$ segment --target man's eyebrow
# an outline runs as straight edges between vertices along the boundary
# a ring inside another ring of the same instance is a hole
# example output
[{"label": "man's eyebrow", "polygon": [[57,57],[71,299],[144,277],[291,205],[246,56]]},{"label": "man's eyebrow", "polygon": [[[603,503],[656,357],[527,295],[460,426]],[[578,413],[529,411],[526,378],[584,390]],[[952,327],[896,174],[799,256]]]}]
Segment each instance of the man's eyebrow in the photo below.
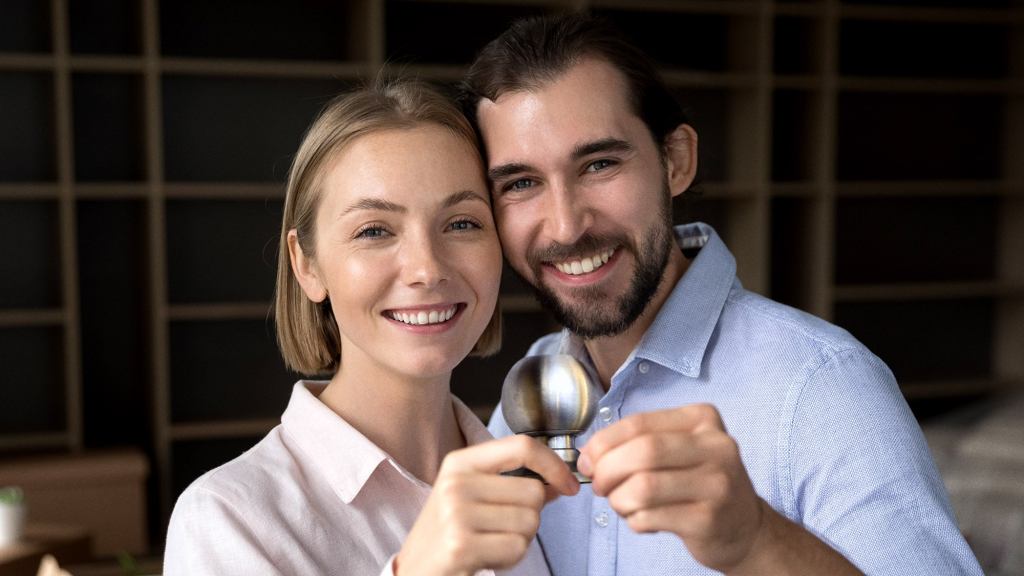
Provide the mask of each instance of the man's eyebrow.
[{"label": "man's eyebrow", "polygon": [[475,192],[470,190],[462,190],[454,193],[450,195],[443,201],[442,206],[444,208],[450,208],[462,202],[476,200],[489,205],[487,199]]},{"label": "man's eyebrow", "polygon": [[401,205],[385,200],[374,198],[362,198],[353,203],[341,213],[342,216],[358,210],[374,210],[394,212],[404,213],[408,210]]},{"label": "man's eyebrow", "polygon": [[573,160],[579,160],[590,155],[605,152],[628,152],[633,150],[635,146],[624,140],[610,137],[594,141],[580,144],[575,147],[572,153]]},{"label": "man's eyebrow", "polygon": [[[604,152],[628,152],[634,150],[634,146],[627,141],[617,138],[609,137],[577,145],[572,151],[571,158],[576,161],[593,154]],[[517,174],[536,171],[533,167],[522,163],[509,163],[494,167],[488,170],[488,177],[490,181],[497,181]]]},{"label": "man's eyebrow", "polygon": [[495,181],[503,179],[513,175],[528,172],[535,171],[531,166],[520,163],[509,163],[492,168],[488,170],[488,179],[491,181]]}]

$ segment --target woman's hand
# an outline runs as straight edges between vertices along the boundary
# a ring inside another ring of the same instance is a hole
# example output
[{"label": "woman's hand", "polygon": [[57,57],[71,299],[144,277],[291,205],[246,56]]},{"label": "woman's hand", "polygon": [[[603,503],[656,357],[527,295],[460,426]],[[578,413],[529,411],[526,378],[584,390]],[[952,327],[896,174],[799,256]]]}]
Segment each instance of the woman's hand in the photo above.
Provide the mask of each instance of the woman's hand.
[{"label": "woman's hand", "polygon": [[[545,445],[530,437],[514,436],[488,442],[452,452],[443,461],[431,494],[395,560],[394,569],[396,576],[435,575],[468,575],[485,568],[499,569],[513,566],[523,558],[539,526],[541,510],[545,502],[559,494],[572,495],[579,491],[579,485],[564,462]],[[526,467],[539,474],[549,483],[549,488],[536,479],[498,475],[520,467]]]}]

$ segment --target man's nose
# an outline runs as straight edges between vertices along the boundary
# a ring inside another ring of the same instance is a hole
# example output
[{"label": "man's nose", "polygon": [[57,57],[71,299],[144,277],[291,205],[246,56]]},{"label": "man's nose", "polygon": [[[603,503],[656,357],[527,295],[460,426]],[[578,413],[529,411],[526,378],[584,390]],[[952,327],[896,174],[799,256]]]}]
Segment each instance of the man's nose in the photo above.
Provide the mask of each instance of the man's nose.
[{"label": "man's nose", "polygon": [[593,218],[591,209],[585,198],[581,196],[575,188],[570,185],[555,185],[550,196],[547,208],[548,234],[550,239],[560,244],[567,245],[573,244],[589,229],[593,222]]}]

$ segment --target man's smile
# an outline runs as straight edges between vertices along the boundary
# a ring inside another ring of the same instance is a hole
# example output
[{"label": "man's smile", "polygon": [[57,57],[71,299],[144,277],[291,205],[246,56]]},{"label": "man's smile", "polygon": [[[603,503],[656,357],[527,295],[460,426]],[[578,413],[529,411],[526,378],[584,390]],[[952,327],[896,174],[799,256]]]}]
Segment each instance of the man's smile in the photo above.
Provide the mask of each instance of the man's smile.
[{"label": "man's smile", "polygon": [[607,263],[614,253],[615,249],[608,249],[596,254],[582,258],[559,262],[555,262],[551,264],[561,272],[568,275],[579,275],[589,273],[603,266]]}]

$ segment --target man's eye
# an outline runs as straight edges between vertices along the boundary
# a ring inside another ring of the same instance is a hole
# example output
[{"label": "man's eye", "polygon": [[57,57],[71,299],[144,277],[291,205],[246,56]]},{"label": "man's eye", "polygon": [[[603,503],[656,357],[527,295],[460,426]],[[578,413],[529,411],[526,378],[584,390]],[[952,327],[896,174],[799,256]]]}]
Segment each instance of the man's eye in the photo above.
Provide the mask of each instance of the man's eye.
[{"label": "man's eye", "polygon": [[611,160],[604,159],[600,160],[597,160],[589,164],[586,168],[586,172],[595,172],[600,171],[612,166],[615,162]]},{"label": "man's eye", "polygon": [[523,178],[513,181],[505,186],[505,190],[515,191],[516,190],[523,190],[531,187],[535,184],[532,180]]}]

